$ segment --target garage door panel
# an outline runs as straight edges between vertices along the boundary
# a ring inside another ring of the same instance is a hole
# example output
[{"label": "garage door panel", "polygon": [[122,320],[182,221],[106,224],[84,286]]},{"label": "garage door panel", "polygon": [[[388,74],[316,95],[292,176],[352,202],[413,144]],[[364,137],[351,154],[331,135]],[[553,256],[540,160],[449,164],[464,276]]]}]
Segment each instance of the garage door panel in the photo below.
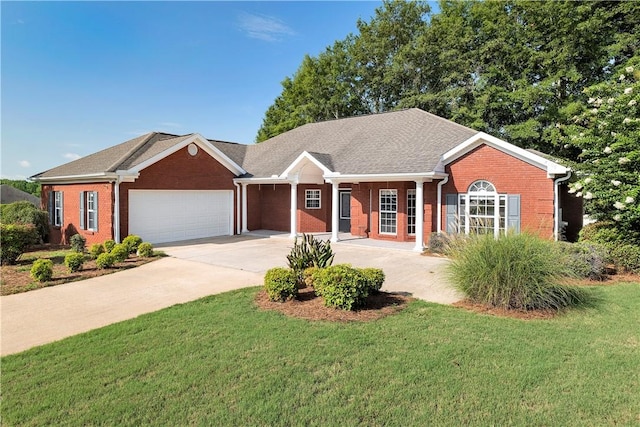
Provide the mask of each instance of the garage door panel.
[{"label": "garage door panel", "polygon": [[181,190],[130,190],[129,195],[129,233],[139,235],[146,241],[158,243],[232,234],[233,207],[233,191]]}]

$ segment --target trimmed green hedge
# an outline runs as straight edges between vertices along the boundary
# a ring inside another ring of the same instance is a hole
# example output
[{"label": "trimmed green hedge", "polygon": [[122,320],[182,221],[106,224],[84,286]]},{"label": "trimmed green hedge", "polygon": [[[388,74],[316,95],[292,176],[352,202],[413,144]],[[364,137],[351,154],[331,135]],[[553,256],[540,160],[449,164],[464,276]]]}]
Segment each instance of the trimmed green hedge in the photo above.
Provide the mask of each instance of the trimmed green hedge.
[{"label": "trimmed green hedge", "polygon": [[0,261],[3,265],[8,264],[14,264],[25,251],[30,246],[38,242],[38,234],[35,227],[30,224],[0,224]]},{"label": "trimmed green hedge", "polygon": [[34,262],[30,271],[31,277],[40,282],[45,282],[51,280],[53,273],[53,262],[48,259],[39,259]]},{"label": "trimmed green hedge", "polygon": [[83,265],[85,261],[85,257],[83,253],[73,252],[66,255],[64,260],[65,266],[67,266],[70,272],[76,272],[82,269]]},{"label": "trimmed green hedge", "polygon": [[364,306],[370,291],[370,283],[366,276],[359,270],[346,264],[341,264],[321,269],[314,275],[314,289],[317,295],[323,298],[325,306],[338,308],[346,310],[352,310]]},{"label": "trimmed green hedge", "polygon": [[264,288],[270,300],[282,302],[292,299],[298,294],[297,275],[293,269],[281,267],[276,267],[267,271],[264,278]]}]

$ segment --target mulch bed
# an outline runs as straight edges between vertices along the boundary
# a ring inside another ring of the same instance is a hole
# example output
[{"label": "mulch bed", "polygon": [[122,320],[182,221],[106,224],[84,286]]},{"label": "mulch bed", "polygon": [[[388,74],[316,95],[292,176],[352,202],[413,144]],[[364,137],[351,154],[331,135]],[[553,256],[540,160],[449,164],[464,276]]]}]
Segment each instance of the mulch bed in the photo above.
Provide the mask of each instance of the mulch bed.
[{"label": "mulch bed", "polygon": [[322,298],[316,296],[311,287],[299,290],[298,298],[283,303],[270,301],[265,291],[261,289],[256,296],[255,303],[260,309],[278,311],[288,316],[309,320],[319,321],[350,322],[358,321],[362,322],[375,320],[398,312],[405,308],[413,298],[402,294],[382,292],[368,296],[366,306],[353,312],[324,306]]}]

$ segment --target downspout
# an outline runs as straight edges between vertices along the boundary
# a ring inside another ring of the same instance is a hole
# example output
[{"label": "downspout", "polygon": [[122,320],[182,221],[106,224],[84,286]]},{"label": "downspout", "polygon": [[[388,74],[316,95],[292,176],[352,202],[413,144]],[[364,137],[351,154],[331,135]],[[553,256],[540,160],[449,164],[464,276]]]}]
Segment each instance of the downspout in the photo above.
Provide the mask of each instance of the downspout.
[{"label": "downspout", "polygon": [[120,194],[119,187],[121,180],[121,176],[117,176],[114,182],[114,200],[115,198],[114,205],[114,239],[116,243],[120,243]]},{"label": "downspout", "polygon": [[241,185],[238,183],[234,181],[234,185],[235,185],[237,190],[236,193],[236,228],[237,232],[236,234],[240,235],[241,233],[241,207],[240,203],[241,193]]},{"label": "downspout", "polygon": [[437,233],[440,234],[442,233],[442,187],[448,182],[449,176],[447,175],[444,179],[439,182],[437,186]]},{"label": "downspout", "polygon": [[566,181],[570,179],[571,175],[571,171],[568,171],[566,176],[558,178],[554,182],[554,240],[557,241],[559,240],[559,232],[561,217],[560,219],[559,187],[561,183]]}]

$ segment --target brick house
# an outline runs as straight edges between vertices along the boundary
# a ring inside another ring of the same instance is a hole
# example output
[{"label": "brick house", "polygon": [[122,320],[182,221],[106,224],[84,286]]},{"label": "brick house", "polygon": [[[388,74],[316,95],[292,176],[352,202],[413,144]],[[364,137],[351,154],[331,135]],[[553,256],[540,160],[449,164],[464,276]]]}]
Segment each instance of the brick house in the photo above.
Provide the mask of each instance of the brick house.
[{"label": "brick house", "polygon": [[179,136],[153,132],[31,177],[42,184],[42,203],[50,212],[53,242],[66,242],[75,232],[86,236],[88,244],[137,233],[145,240],[156,243],[222,235],[242,234],[259,228],[291,233],[331,232],[332,240],[338,240],[340,231],[374,239],[416,242],[415,250],[422,250],[432,232],[466,233],[475,232],[495,233],[526,230],[548,238],[559,238],[562,232],[571,241],[582,226],[582,202],[566,192],[571,170],[538,153],[522,148],[415,108],[407,110],[355,117],[304,125],[259,144],[247,145],[211,140],[197,134]]}]

